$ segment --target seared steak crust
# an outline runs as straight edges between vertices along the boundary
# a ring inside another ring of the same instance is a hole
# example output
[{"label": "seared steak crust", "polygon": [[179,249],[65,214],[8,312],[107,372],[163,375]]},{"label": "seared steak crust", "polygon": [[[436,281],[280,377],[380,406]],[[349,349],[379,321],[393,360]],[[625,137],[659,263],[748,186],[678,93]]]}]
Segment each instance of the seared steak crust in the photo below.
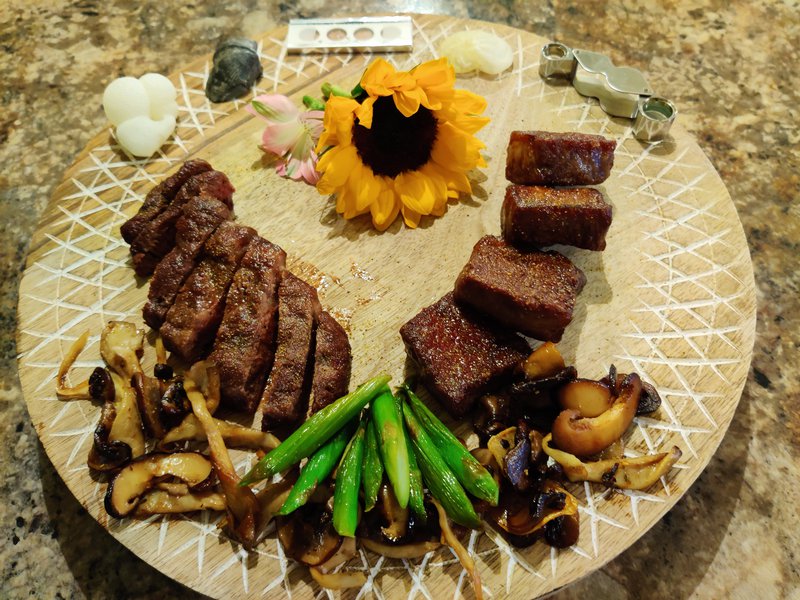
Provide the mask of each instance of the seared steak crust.
[{"label": "seared steak crust", "polygon": [[527,185],[591,185],[601,183],[607,179],[613,166],[616,142],[596,135],[574,133],[556,133],[540,131],[512,131],[507,151],[506,178],[513,183]]},{"label": "seared steak crust", "polygon": [[161,261],[155,269],[148,293],[148,300],[143,311],[144,321],[155,330],[160,328],[182,285],[195,266],[203,246],[209,237],[223,221],[228,220],[231,216],[229,208],[221,201],[213,197],[199,196],[188,202],[176,224],[176,245]]},{"label": "seared steak crust", "polygon": [[315,328],[321,308],[315,289],[287,271],[284,275],[279,288],[279,313],[276,355],[267,385],[263,394],[260,407],[263,415],[262,430],[273,430],[294,424],[303,418],[306,414],[309,386],[305,382],[310,375],[307,368],[313,352]]},{"label": "seared steak crust", "polygon": [[225,174],[219,171],[211,170],[195,175],[188,179],[175,196],[171,203],[158,214],[143,225],[138,235],[130,244],[134,268],[139,276],[151,275],[158,262],[175,246],[176,224],[182,213],[185,205],[193,197],[204,195],[216,198],[224,203],[229,209],[233,211],[232,196],[235,190]]},{"label": "seared steak crust", "polygon": [[543,247],[558,244],[568,245],[591,250],[604,250],[606,245],[605,236],[612,222],[612,207],[606,203],[601,192],[592,188],[553,188],[537,186],[511,185],[507,187],[501,214],[502,231],[505,241],[522,248]]},{"label": "seared steak crust", "polygon": [[256,234],[255,230],[227,221],[222,223],[206,242],[201,259],[183,284],[172,306],[167,313],[165,322],[160,331],[166,348],[187,362],[193,362],[204,355],[213,339],[222,318],[228,289],[248,245]]},{"label": "seared steak crust", "polygon": [[497,327],[471,311],[456,305],[452,292],[426,308],[401,327],[400,332],[408,353],[418,365],[425,385],[442,403],[451,414],[458,417],[467,413],[477,398],[505,382],[518,364],[528,356],[531,348],[522,337]]},{"label": "seared steak crust", "polygon": [[350,379],[352,358],[350,345],[346,330],[327,312],[322,312],[319,318],[316,334],[316,341],[314,357],[314,370],[312,384],[310,414],[315,413],[347,393]]},{"label": "seared steak crust", "polygon": [[138,212],[121,226],[121,233],[124,240],[130,245],[137,238],[145,224],[165,209],[171,202],[185,182],[191,177],[198,174],[212,169],[211,165],[203,160],[196,159],[185,162],[176,173],[166,178],[149,192]]},{"label": "seared steak crust", "polygon": [[556,252],[522,252],[505,243],[502,239],[486,235],[476,243],[469,261],[457,279],[455,287],[455,297],[458,302],[471,307],[501,324],[540,340],[556,342],[560,340],[566,327],[571,320],[577,294],[582,290],[586,280],[584,274],[564,256]]},{"label": "seared steak crust", "polygon": [[221,381],[222,403],[231,408],[253,413],[257,407],[264,388],[264,384],[274,359],[276,330],[278,321],[278,287],[284,270],[286,255],[281,248],[262,238],[255,238],[250,244],[233,279],[228,293],[223,317],[209,358],[219,369]]}]

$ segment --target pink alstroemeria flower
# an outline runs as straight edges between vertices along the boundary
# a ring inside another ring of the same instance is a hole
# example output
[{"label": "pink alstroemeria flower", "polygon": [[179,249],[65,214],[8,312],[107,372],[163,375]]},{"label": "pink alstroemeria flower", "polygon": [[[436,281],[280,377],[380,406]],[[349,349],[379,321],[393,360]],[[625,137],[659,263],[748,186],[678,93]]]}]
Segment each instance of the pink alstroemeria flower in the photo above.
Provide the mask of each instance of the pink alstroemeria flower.
[{"label": "pink alstroemeria flower", "polygon": [[301,111],[287,96],[276,94],[267,94],[255,97],[247,108],[249,113],[263,117],[268,123],[262,135],[262,146],[264,150],[278,156],[276,171],[279,175],[296,180],[301,179],[314,186],[320,177],[315,167],[318,158],[314,149],[322,132],[324,112],[319,110]]}]

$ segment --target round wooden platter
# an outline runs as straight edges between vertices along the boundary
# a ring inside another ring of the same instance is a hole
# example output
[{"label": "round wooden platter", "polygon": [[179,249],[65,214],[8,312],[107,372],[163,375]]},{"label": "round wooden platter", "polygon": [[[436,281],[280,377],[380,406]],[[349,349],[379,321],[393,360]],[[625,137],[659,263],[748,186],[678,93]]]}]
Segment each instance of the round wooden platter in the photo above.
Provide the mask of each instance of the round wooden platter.
[{"label": "round wooden platter", "polygon": [[[446,215],[411,230],[397,222],[384,233],[376,233],[365,218],[346,222],[335,213],[332,201],[304,184],[282,179],[266,166],[258,145],[263,122],[245,113],[243,101],[211,106],[202,93],[211,57],[203,57],[173,75],[182,107],[175,139],[151,160],[133,160],[116,146],[111,129],[98,133],[63,178],[34,237],[20,292],[18,341],[20,377],[30,414],[48,455],[74,495],[109,532],[149,564],[190,587],[214,597],[319,596],[320,590],[304,568],[286,559],[273,534],[250,554],[221,534],[218,515],[205,513],[184,517],[118,521],[107,516],[102,504],[105,482],[91,475],[85,463],[100,409],[88,402],[60,402],[55,395],[54,375],[67,348],[86,329],[92,335],[72,377],[75,383],[100,363],[97,342],[104,323],[125,318],[140,323],[148,282],[135,279],[119,229],[154,184],[188,157],[206,158],[234,182],[237,218],[287,250],[290,268],[317,287],[322,301],[349,330],[354,353],[353,384],[385,370],[399,383],[408,367],[398,327],[449,290],[480,236],[499,233],[506,143],[513,128],[597,133],[618,140],[614,172],[601,188],[615,212],[605,253],[562,249],[588,276],[560,350],[584,377],[599,378],[613,361],[621,371],[635,370],[657,385],[664,402],[654,416],[637,418],[626,439],[630,455],[680,446],[684,457],[662,482],[643,492],[617,492],[592,484],[570,486],[581,502],[581,534],[576,547],[558,551],[541,544],[515,551],[493,532],[472,532],[467,541],[489,595],[528,598],[559,588],[593,571],[631,545],[673,506],[705,467],[729,425],[746,379],[754,341],[755,297],[752,268],[742,227],[722,181],[698,146],[678,125],[671,140],[658,146],[644,146],[632,138],[629,120],[608,118],[595,101],[581,97],[568,85],[545,84],[536,72],[543,38],[504,26],[437,16],[414,16],[414,52],[386,56],[400,69],[434,57],[437,41],[460,29],[488,29],[508,40],[515,52],[513,69],[497,77],[460,77],[456,84],[486,96],[491,123],[480,133],[489,167],[472,173],[474,195],[450,206]],[[451,552],[441,549],[418,561],[389,560],[363,550],[344,567],[367,573],[366,588],[341,594],[350,597],[372,590],[377,597],[469,597],[468,580]],[[362,53],[290,56],[283,45],[285,27],[264,35],[260,47],[265,74],[256,92],[279,92],[300,101],[303,94],[317,95],[324,80],[353,86],[372,57]],[[253,458],[236,455],[240,474]]]}]

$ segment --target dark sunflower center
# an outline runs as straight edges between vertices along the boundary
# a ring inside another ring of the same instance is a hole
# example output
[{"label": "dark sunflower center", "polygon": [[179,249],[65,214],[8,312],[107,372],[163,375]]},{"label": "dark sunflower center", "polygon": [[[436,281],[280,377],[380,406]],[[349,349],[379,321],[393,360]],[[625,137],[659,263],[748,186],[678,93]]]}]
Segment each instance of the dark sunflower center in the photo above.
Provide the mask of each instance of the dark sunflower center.
[{"label": "dark sunflower center", "polygon": [[354,144],[363,163],[369,166],[376,175],[394,177],[403,172],[417,170],[429,160],[437,131],[437,120],[430,110],[421,106],[415,114],[405,118],[397,109],[391,96],[379,98],[374,104],[372,127],[368,129],[357,122],[352,129]]}]

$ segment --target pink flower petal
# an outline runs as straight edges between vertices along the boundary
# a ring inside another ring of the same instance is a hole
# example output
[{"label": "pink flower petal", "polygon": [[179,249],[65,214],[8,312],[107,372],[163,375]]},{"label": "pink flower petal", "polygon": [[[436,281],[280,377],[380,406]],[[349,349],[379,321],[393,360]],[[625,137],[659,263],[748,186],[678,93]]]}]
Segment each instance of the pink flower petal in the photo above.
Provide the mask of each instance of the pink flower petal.
[{"label": "pink flower petal", "polygon": [[285,95],[275,94],[266,94],[257,96],[252,100],[260,103],[270,112],[270,116],[261,114],[251,105],[246,106],[246,110],[252,114],[258,115],[266,119],[267,121],[281,123],[300,119],[300,111],[294,102]]},{"label": "pink flower petal", "polygon": [[266,127],[262,136],[262,144],[265,150],[281,155],[285,154],[294,148],[307,134],[305,127],[298,120],[282,123],[274,123]]}]

